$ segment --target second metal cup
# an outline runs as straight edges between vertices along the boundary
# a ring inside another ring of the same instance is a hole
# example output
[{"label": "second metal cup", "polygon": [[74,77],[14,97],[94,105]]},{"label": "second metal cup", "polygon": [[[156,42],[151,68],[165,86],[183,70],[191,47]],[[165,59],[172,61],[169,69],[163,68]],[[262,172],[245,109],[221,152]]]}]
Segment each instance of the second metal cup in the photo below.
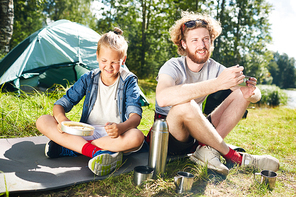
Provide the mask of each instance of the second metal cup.
[{"label": "second metal cup", "polygon": [[194,175],[190,173],[181,171],[176,174],[178,175],[174,177],[174,182],[176,186],[177,193],[181,193],[186,192],[191,190],[194,180]]},{"label": "second metal cup", "polygon": [[[274,172],[269,170],[264,170],[259,173],[255,173],[254,176],[255,180],[259,183],[262,184],[266,184],[271,190],[275,188],[276,179],[277,175],[278,174]],[[256,179],[256,175],[260,175],[261,177],[261,181],[259,181]]]},{"label": "second metal cup", "polygon": [[134,182],[136,185],[140,185],[140,184],[148,179],[152,179],[153,173],[154,172],[153,168],[151,168],[147,166],[138,166],[134,168]]}]

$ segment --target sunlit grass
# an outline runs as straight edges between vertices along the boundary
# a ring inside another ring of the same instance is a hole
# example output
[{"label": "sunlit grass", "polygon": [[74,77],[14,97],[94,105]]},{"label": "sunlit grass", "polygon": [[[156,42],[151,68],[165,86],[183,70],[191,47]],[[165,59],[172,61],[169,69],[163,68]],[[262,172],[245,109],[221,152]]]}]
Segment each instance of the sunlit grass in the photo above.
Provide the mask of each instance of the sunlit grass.
[{"label": "sunlit grass", "polygon": [[[140,186],[133,185],[133,172],[122,174],[115,177],[111,174],[110,177],[104,180],[99,180],[73,186],[58,190],[43,192],[25,194],[20,196],[183,196],[175,192],[174,177],[178,171],[186,171],[195,174],[195,180],[192,191],[187,193],[185,196],[295,196],[296,182],[296,110],[281,107],[275,108],[261,108],[257,107],[248,109],[249,113],[246,119],[242,119],[229,135],[225,139],[227,143],[243,147],[248,153],[261,155],[268,154],[273,156],[279,159],[281,164],[277,179],[276,187],[272,192],[254,181],[254,170],[246,168],[238,167],[231,168],[228,176],[224,177],[208,170],[205,167],[197,166],[188,159],[181,159],[168,163],[166,167],[166,172],[164,176],[156,180],[150,180]],[[9,93],[0,93],[0,103],[1,123],[0,138],[7,138],[35,136],[41,135],[37,130],[35,126],[35,122],[40,115],[48,114],[52,114],[52,109],[54,102],[64,94],[66,89],[59,88],[50,93],[48,92],[29,94],[24,93],[20,96]],[[140,80],[139,83],[151,106],[143,107],[143,117],[139,127],[146,135],[153,124],[155,101],[155,88],[156,84],[154,81]],[[82,101],[67,115],[71,120],[79,121],[82,108]]]}]

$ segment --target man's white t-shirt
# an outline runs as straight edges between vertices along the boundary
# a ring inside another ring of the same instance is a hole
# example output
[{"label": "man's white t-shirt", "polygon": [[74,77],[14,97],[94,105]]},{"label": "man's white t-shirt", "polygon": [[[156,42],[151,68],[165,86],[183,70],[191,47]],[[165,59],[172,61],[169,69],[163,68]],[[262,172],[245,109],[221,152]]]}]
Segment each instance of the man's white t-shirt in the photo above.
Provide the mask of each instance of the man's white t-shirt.
[{"label": "man's white t-shirt", "polygon": [[[192,72],[187,66],[185,60],[185,56],[181,56],[183,57],[173,58],[166,62],[160,69],[158,75],[162,74],[166,74],[170,76],[174,79],[175,83],[175,85],[187,84],[199,82],[204,81],[211,79],[217,78],[220,73],[225,69],[225,67],[217,62],[210,58],[204,65],[202,69],[198,72]],[[156,113],[167,115],[171,107],[159,107],[156,100],[155,109],[156,107]],[[203,101],[205,100],[206,96],[198,98],[195,99],[196,103],[200,105],[201,106]]]}]

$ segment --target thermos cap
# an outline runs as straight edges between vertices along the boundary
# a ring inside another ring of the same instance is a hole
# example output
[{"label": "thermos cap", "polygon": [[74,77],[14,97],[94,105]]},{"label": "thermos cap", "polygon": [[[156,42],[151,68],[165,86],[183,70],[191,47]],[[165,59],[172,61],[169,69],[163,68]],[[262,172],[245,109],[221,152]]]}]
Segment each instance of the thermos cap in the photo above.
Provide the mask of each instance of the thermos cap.
[{"label": "thermos cap", "polygon": [[153,125],[152,130],[152,131],[157,132],[168,132],[168,126],[165,119],[156,119]]}]

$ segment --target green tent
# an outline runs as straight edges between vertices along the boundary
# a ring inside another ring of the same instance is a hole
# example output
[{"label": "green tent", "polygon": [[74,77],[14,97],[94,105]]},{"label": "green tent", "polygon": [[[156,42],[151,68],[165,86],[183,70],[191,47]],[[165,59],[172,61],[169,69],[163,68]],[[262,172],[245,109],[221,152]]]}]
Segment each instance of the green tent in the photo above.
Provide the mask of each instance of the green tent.
[{"label": "green tent", "polygon": [[[96,58],[96,53],[97,43],[100,37],[100,35],[93,30],[80,24],[66,20],[59,20],[37,31],[24,40],[6,55],[0,62],[0,84],[9,88],[24,89],[31,87],[49,88],[56,84],[60,84],[64,86],[74,83],[82,75],[92,69],[98,68],[98,64]],[[141,91],[141,101],[143,106],[149,104],[143,93]]]}]

